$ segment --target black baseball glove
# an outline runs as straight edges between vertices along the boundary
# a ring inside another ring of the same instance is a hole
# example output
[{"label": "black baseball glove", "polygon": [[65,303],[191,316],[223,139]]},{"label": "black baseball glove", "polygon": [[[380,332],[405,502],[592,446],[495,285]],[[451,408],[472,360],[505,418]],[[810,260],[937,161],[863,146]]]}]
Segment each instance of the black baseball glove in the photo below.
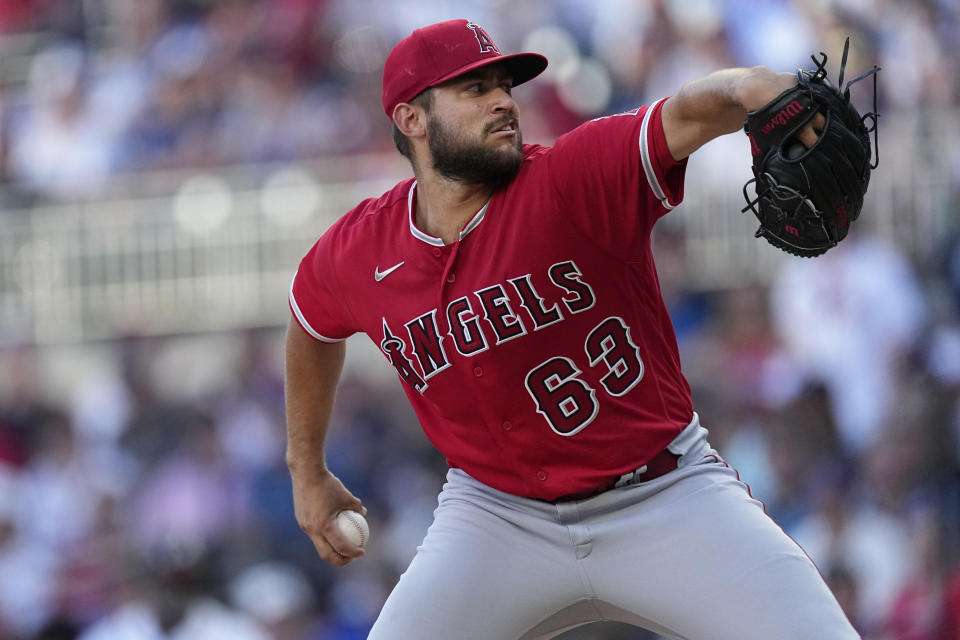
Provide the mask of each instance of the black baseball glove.
[{"label": "black baseball glove", "polygon": [[[876,66],[842,86],[849,47],[849,37],[844,46],[838,85],[842,90],[833,87],[826,78],[826,54],[820,52],[821,59],[811,56],[816,68],[812,70],[797,70],[798,83],[758,110],[747,113],[744,128],[751,142],[754,178],[745,184],[743,191],[747,204],[743,211],[752,210],[761,224],[755,235],[790,254],[806,257],[818,256],[834,246],[846,236],[850,225],[860,214],[872,169],[876,168],[878,160],[877,143]],[[850,102],[849,86],[870,75],[874,75],[874,111],[861,116]],[[810,148],[805,147],[795,135],[819,113],[825,116],[825,124],[817,142]],[[874,154],[871,154],[870,131],[874,132]],[[752,199],[747,191],[752,184],[755,194]]]}]

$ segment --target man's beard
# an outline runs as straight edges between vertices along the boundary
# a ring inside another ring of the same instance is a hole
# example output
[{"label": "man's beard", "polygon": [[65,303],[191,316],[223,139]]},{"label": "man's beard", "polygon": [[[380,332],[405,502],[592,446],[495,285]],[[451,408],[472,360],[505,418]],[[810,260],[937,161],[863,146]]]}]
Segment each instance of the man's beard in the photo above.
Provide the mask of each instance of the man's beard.
[{"label": "man's beard", "polygon": [[[438,118],[431,116],[428,123],[429,128],[428,143],[432,157],[434,170],[443,177],[465,184],[480,184],[499,185],[507,182],[516,176],[522,163],[522,137],[517,127],[515,147],[510,149],[503,148],[493,149],[476,142],[467,141],[455,131],[447,127]],[[515,122],[514,118],[505,118],[488,126],[484,133],[486,135],[510,122]]]}]

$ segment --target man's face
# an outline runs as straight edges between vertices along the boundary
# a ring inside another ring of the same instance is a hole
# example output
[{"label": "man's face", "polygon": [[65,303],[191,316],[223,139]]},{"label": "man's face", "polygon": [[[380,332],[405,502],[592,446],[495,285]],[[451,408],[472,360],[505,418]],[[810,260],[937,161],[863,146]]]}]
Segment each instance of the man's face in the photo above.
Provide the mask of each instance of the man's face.
[{"label": "man's face", "polygon": [[522,136],[519,128],[517,107],[510,94],[512,81],[501,65],[491,65],[455,79],[436,88],[433,104],[427,120],[427,139],[434,169],[446,178],[468,184],[499,184],[510,180],[516,175],[522,162]]}]

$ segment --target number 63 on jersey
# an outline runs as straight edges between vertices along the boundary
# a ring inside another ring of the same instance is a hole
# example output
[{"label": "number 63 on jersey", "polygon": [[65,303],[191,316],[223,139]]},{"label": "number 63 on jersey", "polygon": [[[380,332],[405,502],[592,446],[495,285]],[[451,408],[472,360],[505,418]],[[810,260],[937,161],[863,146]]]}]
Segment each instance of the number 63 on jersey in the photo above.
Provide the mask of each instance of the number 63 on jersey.
[{"label": "number 63 on jersey", "polygon": [[[588,426],[597,416],[600,409],[596,390],[582,379],[582,371],[571,357],[557,356],[549,359],[529,371],[525,378],[526,389],[536,404],[537,412],[541,414],[555,433],[564,436],[572,436]],[[622,318],[614,316],[605,319],[590,331],[583,345],[588,366],[592,368],[603,367],[606,371],[599,380],[604,392],[615,397],[623,396],[636,386],[643,377],[644,367],[638,348],[631,338],[630,329]]]}]

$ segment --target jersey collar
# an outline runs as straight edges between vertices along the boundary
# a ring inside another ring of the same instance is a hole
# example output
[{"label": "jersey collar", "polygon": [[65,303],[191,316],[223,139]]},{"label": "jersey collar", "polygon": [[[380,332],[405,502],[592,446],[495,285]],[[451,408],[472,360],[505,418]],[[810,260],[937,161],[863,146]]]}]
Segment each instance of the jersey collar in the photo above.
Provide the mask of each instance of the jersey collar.
[{"label": "jersey collar", "polygon": [[[414,222],[414,197],[417,181],[414,180],[408,193],[408,215],[410,231],[413,236],[419,240],[434,246],[445,246],[442,239],[428,234],[419,229]],[[463,240],[463,238],[478,226],[483,219],[490,203],[489,199],[484,205],[463,228],[459,233],[458,240]]]}]

